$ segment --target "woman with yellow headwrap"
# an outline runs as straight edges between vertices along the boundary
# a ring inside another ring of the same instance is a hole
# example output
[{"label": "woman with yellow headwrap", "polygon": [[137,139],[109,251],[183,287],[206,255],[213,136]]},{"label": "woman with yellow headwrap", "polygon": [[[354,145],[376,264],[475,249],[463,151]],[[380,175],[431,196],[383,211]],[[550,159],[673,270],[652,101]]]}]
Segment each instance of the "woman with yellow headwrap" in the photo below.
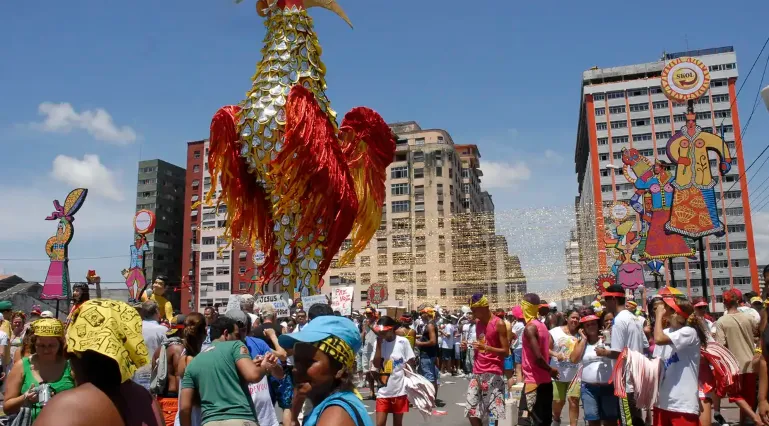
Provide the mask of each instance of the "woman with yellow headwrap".
[{"label": "woman with yellow headwrap", "polygon": [[361,345],[361,336],[353,322],[347,318],[334,316],[321,316],[310,321],[301,331],[290,334],[284,334],[279,337],[279,343],[283,348],[294,351],[294,376],[295,384],[300,393],[305,393],[314,406],[312,412],[304,418],[303,426],[336,426],[351,422],[356,426],[374,426],[365,406],[354,391],[356,387],[353,383],[355,356]]},{"label": "woman with yellow headwrap", "polygon": [[23,358],[13,366],[9,375],[5,395],[4,412],[8,414],[17,414],[24,407],[30,410],[32,421],[36,419],[50,398],[75,386],[69,363],[64,354],[64,326],[58,319],[47,318],[38,320],[31,324],[31,329],[27,333],[31,333],[30,355]]},{"label": "woman with yellow headwrap", "polygon": [[[72,312],[66,334],[67,344],[67,354],[76,377],[77,387],[54,398],[36,420],[35,426],[59,426],[63,417],[68,419],[67,425],[103,425],[118,426],[143,424],[149,426],[164,425],[155,400],[146,389],[130,380],[137,368],[149,363],[149,356],[141,331],[143,325],[136,309],[123,302],[103,299],[94,299],[85,302]],[[73,415],[74,406],[78,411]]]}]

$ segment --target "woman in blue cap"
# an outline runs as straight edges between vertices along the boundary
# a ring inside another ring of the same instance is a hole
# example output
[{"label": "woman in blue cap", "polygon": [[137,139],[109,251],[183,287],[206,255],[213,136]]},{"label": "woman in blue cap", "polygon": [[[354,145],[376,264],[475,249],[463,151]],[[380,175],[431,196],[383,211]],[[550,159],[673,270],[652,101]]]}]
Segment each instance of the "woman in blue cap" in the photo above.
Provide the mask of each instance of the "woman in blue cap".
[{"label": "woman in blue cap", "polygon": [[360,333],[352,321],[344,317],[332,316],[321,316],[311,321],[299,332],[281,335],[278,342],[284,349],[293,350],[294,358],[294,378],[296,386],[310,399],[315,407],[303,423],[303,426],[373,426],[373,422],[368,415],[366,407],[354,391],[355,387],[353,383],[355,354],[360,349],[361,343]]}]

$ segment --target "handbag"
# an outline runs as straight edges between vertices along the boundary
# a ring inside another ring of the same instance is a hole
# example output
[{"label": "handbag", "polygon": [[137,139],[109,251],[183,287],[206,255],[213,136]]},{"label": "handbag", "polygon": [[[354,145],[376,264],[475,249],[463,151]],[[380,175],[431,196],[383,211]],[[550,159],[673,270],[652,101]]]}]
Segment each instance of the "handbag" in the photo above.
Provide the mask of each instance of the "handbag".
[{"label": "handbag", "polygon": [[31,426],[33,422],[32,415],[32,411],[30,407],[22,407],[17,415],[14,419],[10,426]]}]

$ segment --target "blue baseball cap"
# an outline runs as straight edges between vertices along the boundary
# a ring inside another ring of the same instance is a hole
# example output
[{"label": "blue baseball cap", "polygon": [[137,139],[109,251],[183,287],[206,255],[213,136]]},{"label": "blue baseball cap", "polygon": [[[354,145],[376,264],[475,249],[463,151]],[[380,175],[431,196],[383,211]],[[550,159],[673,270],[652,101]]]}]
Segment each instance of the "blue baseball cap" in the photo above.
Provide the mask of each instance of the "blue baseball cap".
[{"label": "blue baseball cap", "polygon": [[282,334],[278,340],[281,347],[288,349],[292,349],[297,342],[309,343],[313,343],[321,341],[331,336],[335,336],[341,339],[347,343],[355,354],[360,349],[361,345],[360,333],[354,323],[348,318],[329,315],[317,317],[308,323],[301,331],[289,334]]}]

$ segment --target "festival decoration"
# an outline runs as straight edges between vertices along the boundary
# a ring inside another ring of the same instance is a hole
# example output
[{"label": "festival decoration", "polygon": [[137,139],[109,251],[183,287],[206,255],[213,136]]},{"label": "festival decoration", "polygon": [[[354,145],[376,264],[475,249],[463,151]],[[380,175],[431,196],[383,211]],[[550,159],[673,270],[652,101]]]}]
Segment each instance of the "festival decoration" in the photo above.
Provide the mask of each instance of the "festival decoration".
[{"label": "festival decoration", "polygon": [[211,124],[209,155],[209,167],[212,178],[211,190],[206,197],[206,203],[212,203],[220,176],[222,191],[218,201],[228,205],[224,236],[254,249],[260,259],[257,265],[268,283],[275,283],[293,296],[317,294],[322,284],[320,280],[345,239],[350,235],[353,243],[340,258],[339,265],[345,265],[364,249],[378,228],[385,197],[385,172],[395,153],[395,138],[384,120],[370,108],[358,107],[347,113],[339,127],[326,95],[325,68],[320,59],[321,49],[307,8],[317,6],[333,11],[349,24],[349,19],[334,0],[258,0],[257,13],[266,19],[265,45],[246,99],[239,104],[223,107],[215,115]]},{"label": "festival decoration", "polygon": [[46,253],[50,259],[50,264],[43,287],[41,296],[41,300],[67,300],[69,296],[70,280],[68,266],[68,247],[74,235],[74,230],[73,226],[74,216],[82,206],[87,196],[88,190],[83,188],[79,188],[70,192],[66,198],[63,206],[55,199],[53,203],[55,210],[45,220],[58,220],[57,230],[55,235],[48,239],[45,246]]},{"label": "festival decoration", "polygon": [[595,283],[595,289],[599,294],[603,293],[608,290],[608,288],[616,283],[616,276],[609,274],[602,274],[597,277]]},{"label": "festival decoration", "polygon": [[641,240],[639,247],[641,260],[667,259],[677,257],[686,257],[694,255],[695,250],[689,247],[681,235],[665,232],[665,225],[670,218],[670,210],[673,198],[672,176],[666,171],[659,162],[652,163],[649,159],[643,156],[634,148],[628,149],[622,148],[623,174],[627,180],[635,186],[636,192],[630,200],[630,204],[639,215],[642,223]]},{"label": "festival decoration", "polygon": [[156,224],[156,219],[154,213],[148,210],[139,210],[134,217],[134,227],[136,234],[134,244],[130,246],[131,259],[129,268],[123,271],[126,285],[129,291],[129,300],[137,300],[140,292],[147,284],[144,272],[144,252],[149,250],[149,246],[146,239],[145,235],[153,231]]},{"label": "festival decoration", "polygon": [[373,304],[378,305],[387,300],[388,296],[388,289],[386,284],[376,283],[372,283],[369,287],[367,291],[368,296],[368,300]]},{"label": "festival decoration", "polygon": [[690,237],[697,238],[714,234],[720,236],[724,234],[724,227],[719,218],[714,188],[717,182],[712,173],[710,165],[709,151],[716,153],[720,160],[719,171],[723,176],[731,169],[731,155],[723,139],[716,135],[704,131],[697,125],[693,101],[706,92],[710,84],[709,69],[700,61],[693,58],[679,58],[670,62],[663,70],[661,77],[663,91],[668,98],[677,102],[687,102],[686,124],[667,141],[667,156],[676,166],[675,177],[671,184],[675,190],[672,203],[670,218],[665,227],[666,231]]},{"label": "festival decoration", "polygon": [[616,280],[624,289],[633,291],[643,286],[645,281],[642,267],[633,257],[635,250],[641,242],[640,234],[632,230],[636,223],[635,215],[628,205],[622,202],[615,202],[609,210],[614,223],[607,228],[607,235],[604,242],[607,249],[616,260],[612,270],[616,276]]}]

